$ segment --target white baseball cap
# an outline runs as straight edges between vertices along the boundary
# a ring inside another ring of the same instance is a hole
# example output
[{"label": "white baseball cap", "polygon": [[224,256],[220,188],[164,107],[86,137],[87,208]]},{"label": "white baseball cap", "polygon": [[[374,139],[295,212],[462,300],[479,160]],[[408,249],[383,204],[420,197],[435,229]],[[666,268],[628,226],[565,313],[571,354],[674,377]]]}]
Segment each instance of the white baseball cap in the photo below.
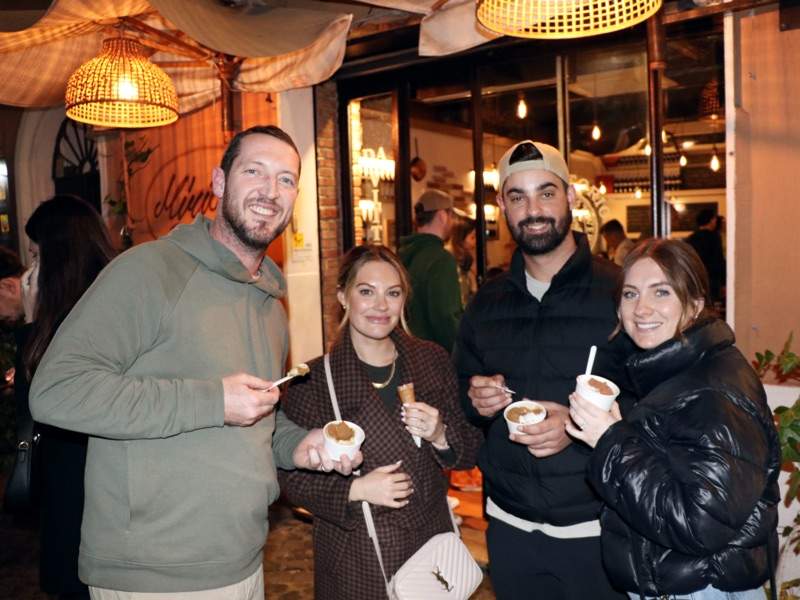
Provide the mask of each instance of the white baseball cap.
[{"label": "white baseball cap", "polygon": [[[501,192],[507,177],[515,173],[530,170],[545,170],[554,174],[566,183],[570,181],[569,169],[560,151],[556,148],[547,144],[530,140],[524,140],[514,145],[505,152],[498,163],[499,180]],[[515,151],[522,145],[531,145],[538,153],[538,157],[520,161],[510,164],[510,160]]]}]

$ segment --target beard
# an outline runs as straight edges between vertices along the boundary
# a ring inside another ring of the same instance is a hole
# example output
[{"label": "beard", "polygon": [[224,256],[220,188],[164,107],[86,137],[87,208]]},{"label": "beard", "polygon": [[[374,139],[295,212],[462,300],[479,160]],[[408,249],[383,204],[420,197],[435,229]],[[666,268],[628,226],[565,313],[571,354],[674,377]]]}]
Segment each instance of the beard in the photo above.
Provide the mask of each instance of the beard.
[{"label": "beard", "polygon": [[264,251],[269,245],[285,228],[288,223],[289,217],[284,218],[284,222],[273,225],[262,223],[248,226],[244,216],[245,209],[244,205],[235,208],[226,188],[223,194],[222,211],[222,218],[239,241],[248,248],[259,251]]},{"label": "beard", "polygon": [[[527,255],[541,255],[549,253],[558,247],[570,232],[572,221],[571,209],[567,208],[566,213],[557,220],[551,217],[529,217],[511,225],[506,212],[506,219],[512,237],[520,249]],[[535,225],[537,224],[549,224],[549,229],[540,234],[526,233],[523,228],[527,225]]]}]

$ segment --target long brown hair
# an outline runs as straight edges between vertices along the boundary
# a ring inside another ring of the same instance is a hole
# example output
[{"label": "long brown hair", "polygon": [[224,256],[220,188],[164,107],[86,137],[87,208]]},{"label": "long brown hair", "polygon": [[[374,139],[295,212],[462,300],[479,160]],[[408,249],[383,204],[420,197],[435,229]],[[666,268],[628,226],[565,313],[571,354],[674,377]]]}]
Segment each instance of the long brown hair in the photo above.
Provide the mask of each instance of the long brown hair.
[{"label": "long brown hair", "polygon": [[[354,247],[344,255],[339,271],[337,281],[337,290],[348,296],[356,281],[357,274],[364,265],[370,262],[377,261],[388,263],[397,271],[400,281],[400,286],[404,296],[404,305],[400,317],[400,323],[404,331],[409,332],[405,316],[405,309],[411,294],[411,287],[409,275],[402,263],[395,253],[387,247],[379,244],[368,244]],[[338,331],[342,331],[349,320],[348,312],[342,309]]]},{"label": "long brown hair", "polygon": [[[682,241],[656,238],[649,238],[638,243],[625,257],[615,293],[615,302],[618,309],[620,305],[625,279],[633,265],[641,259],[650,258],[659,266],[680,302],[682,309],[681,323],[686,322],[694,307],[695,303],[702,300],[704,304],[703,308],[693,320],[706,318],[715,315],[710,303],[708,274],[702,261],[692,246]],[[611,336],[613,337],[623,329],[620,321]],[[675,337],[681,337],[682,331],[676,331]]]},{"label": "long brown hair", "polygon": [[97,211],[90,205],[78,197],[67,195],[57,195],[37,207],[26,224],[25,231],[29,238],[39,246],[39,265],[38,286],[31,334],[23,352],[23,361],[28,377],[32,376],[58,327],[99,273],[115,254],[106,227]]}]

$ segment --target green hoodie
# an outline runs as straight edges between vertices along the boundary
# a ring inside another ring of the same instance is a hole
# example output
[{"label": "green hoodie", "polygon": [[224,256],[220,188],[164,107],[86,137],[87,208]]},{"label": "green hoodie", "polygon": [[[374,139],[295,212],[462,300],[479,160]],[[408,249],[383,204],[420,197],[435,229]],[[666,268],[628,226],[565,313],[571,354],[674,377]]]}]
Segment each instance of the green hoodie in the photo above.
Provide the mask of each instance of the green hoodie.
[{"label": "green hoodie", "polygon": [[438,343],[448,351],[452,352],[460,318],[463,311],[457,266],[454,256],[445,249],[443,240],[435,235],[427,233],[417,233],[401,239],[398,251],[399,256],[409,273],[412,286],[412,293],[408,309],[408,325],[415,336]]},{"label": "green hoodie", "polygon": [[82,580],[92,586],[136,592],[177,592],[216,588],[239,582],[259,568],[267,532],[267,507],[279,494],[275,468],[293,468],[292,453],[306,432],[278,412],[249,427],[225,426],[222,377],[243,371],[269,380],[278,378],[287,354],[287,320],[279,298],[285,293],[285,282],[277,266],[265,257],[259,278],[253,279],[233,253],[209,236],[209,222],[200,216],[193,224],[179,226],[166,238],[138,246],[117,258],[101,274],[66,319],[42,359],[31,386],[29,405],[36,421],[89,434],[79,572]]}]

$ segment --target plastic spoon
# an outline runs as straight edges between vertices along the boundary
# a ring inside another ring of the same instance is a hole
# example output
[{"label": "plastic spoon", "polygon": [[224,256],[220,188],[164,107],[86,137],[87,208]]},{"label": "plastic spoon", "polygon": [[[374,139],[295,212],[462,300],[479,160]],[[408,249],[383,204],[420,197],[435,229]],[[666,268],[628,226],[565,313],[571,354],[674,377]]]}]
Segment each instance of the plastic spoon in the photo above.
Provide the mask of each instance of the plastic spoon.
[{"label": "plastic spoon", "polygon": [[309,371],[309,367],[304,363],[300,363],[289,370],[285,376],[272,383],[265,391],[269,391],[290,380],[298,376],[306,375]]},{"label": "plastic spoon", "polygon": [[594,361],[595,360],[597,348],[596,345],[592,345],[590,349],[589,357],[588,358],[585,372],[586,376],[591,375]]}]

